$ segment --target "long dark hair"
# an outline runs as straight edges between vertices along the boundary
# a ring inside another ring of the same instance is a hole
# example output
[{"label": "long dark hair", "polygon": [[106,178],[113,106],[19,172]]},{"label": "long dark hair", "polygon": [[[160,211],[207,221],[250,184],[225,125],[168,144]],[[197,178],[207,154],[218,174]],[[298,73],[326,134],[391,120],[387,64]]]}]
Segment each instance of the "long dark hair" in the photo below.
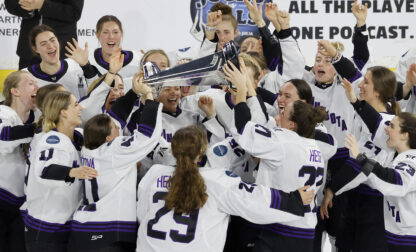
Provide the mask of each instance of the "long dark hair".
[{"label": "long dark hair", "polygon": [[172,138],[171,145],[173,156],[177,159],[176,168],[172,177],[168,180],[169,186],[169,190],[167,195],[165,198],[166,205],[169,209],[173,209],[177,213],[185,213],[189,214],[193,210],[203,207],[207,200],[208,196],[206,192],[206,186],[203,177],[200,175],[196,161],[197,157],[202,155],[205,152],[207,144],[207,138],[205,132],[198,126],[188,126],[177,131]]}]

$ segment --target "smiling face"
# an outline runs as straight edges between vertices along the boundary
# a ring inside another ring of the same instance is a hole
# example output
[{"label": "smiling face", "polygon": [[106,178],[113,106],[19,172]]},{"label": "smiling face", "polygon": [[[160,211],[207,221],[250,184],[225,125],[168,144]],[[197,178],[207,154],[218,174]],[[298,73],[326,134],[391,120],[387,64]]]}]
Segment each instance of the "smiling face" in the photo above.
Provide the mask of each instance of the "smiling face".
[{"label": "smiling face", "polygon": [[403,141],[407,142],[408,140],[408,136],[406,141],[406,137],[407,133],[401,133],[400,121],[399,117],[395,116],[391,121],[389,126],[385,128],[386,135],[388,136],[388,140],[386,141],[388,148],[392,148],[397,150],[400,145],[401,145]]},{"label": "smiling face", "polygon": [[83,109],[81,105],[80,105],[75,97],[76,96],[71,95],[70,102],[68,108],[66,109],[61,110],[61,116],[71,125],[75,127],[76,127],[82,124],[81,113]]},{"label": "smiling face", "polygon": [[167,86],[167,87],[163,87],[159,95],[156,100],[161,103],[163,104],[163,111],[166,111],[171,113],[175,113],[179,103],[181,96],[180,86]]},{"label": "smiling face", "polygon": [[234,39],[238,32],[237,30],[234,30],[232,23],[229,21],[221,21],[216,27],[216,34],[218,37],[217,51],[221,51],[224,45],[228,42]]},{"label": "smiling face", "polygon": [[104,23],[100,31],[96,33],[96,35],[101,45],[103,53],[107,55],[112,55],[119,47],[120,49],[121,40],[123,35],[121,30],[119,26],[116,22],[110,21]]},{"label": "smiling face", "polygon": [[331,57],[322,55],[318,52],[316,55],[315,62],[313,69],[314,70],[315,78],[318,83],[331,84],[336,74],[336,73],[335,69],[331,63]]},{"label": "smiling face", "polygon": [[15,89],[13,87],[11,91],[14,97],[13,100],[17,99],[20,103],[24,104],[25,108],[28,110],[32,110],[36,108],[36,95],[38,88],[37,82],[36,81],[33,76],[29,73],[22,73],[21,76],[20,80],[17,85]]},{"label": "smiling face", "polygon": [[49,31],[45,31],[38,34],[35,39],[35,47],[33,47],[33,50],[37,53],[38,53],[42,60],[42,62],[49,64],[55,64],[59,62],[60,48],[60,46],[58,40],[53,32]]},{"label": "smiling face", "polygon": [[379,92],[377,92],[374,88],[374,83],[372,79],[372,75],[371,71],[367,71],[366,75],[365,73],[364,79],[360,82],[358,86],[360,90],[360,100],[364,100],[368,102],[369,103],[373,102],[374,100],[378,100],[380,96]]},{"label": "smiling face", "polygon": [[279,109],[279,113],[283,112],[286,106],[291,103],[295,101],[300,99],[298,93],[297,89],[291,82],[287,82],[280,88],[279,93],[277,100]]}]

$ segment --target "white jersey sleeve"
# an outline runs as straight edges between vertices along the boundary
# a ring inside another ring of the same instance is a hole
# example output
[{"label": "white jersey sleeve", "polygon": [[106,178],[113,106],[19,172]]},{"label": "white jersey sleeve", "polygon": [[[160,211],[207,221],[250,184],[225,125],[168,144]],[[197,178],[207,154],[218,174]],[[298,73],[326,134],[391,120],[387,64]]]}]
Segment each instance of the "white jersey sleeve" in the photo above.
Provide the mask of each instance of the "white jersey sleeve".
[{"label": "white jersey sleeve", "polygon": [[111,89],[111,87],[105,83],[104,82],[100,84],[98,84],[100,85],[93,90],[92,90],[90,94],[82,98],[81,99],[79,103],[83,108],[81,115],[82,120],[84,123],[94,116],[103,112],[102,109],[105,103],[106,98]]},{"label": "white jersey sleeve", "polygon": [[[279,39],[282,53],[283,60],[283,64],[282,81],[285,82],[291,79],[298,79],[302,78],[304,69],[305,67],[305,63],[304,58],[299,48],[297,41],[291,36],[283,39]],[[277,73],[277,68],[275,72]]]},{"label": "white jersey sleeve", "polygon": [[111,145],[114,157],[120,164],[120,166],[128,166],[128,164],[135,161],[137,162],[145,157],[149,153],[154,149],[158,142],[162,132],[162,104],[157,103],[157,116],[155,126],[154,128],[146,124],[139,124],[138,129],[139,130],[135,130],[133,135],[129,137],[117,137]]},{"label": "white jersey sleeve", "polygon": [[395,74],[398,82],[406,83],[406,74],[411,64],[416,63],[416,47],[414,47],[409,50],[400,58],[395,70]]},{"label": "white jersey sleeve", "polygon": [[254,156],[259,158],[263,158],[271,161],[280,162],[284,157],[285,151],[283,147],[279,142],[279,138],[282,136],[281,132],[285,130],[281,129],[276,129],[272,131],[262,125],[253,123],[254,122],[249,121],[245,126],[242,133],[238,134],[234,136],[242,148],[250,153]]},{"label": "white jersey sleeve", "polygon": [[265,112],[266,107],[262,104],[260,104],[260,102],[256,95],[252,97],[248,98],[246,102],[248,107],[249,107],[252,117],[252,121],[263,125],[266,125],[268,120],[268,116],[266,110]]},{"label": "white jersey sleeve", "polygon": [[[224,175],[216,178],[217,184],[216,188],[222,191],[218,196],[218,207],[220,211],[233,215],[239,216],[251,222],[259,224],[266,224],[270,223],[292,221],[300,219],[303,215],[303,205],[299,194],[295,193],[286,193],[276,189],[270,188],[260,185],[243,183],[239,178],[230,177],[223,173]],[[291,200],[297,201],[297,204],[292,205]],[[291,212],[297,212],[299,215],[292,214]]]},{"label": "white jersey sleeve", "polygon": [[385,168],[380,165],[376,165],[373,169],[369,176],[368,180],[371,187],[380,191],[383,195],[390,196],[403,197],[408,193],[416,190],[416,178],[415,174],[416,170],[416,158],[414,150],[409,150],[398,155],[394,161],[393,160],[392,168]]},{"label": "white jersey sleeve", "polygon": [[17,114],[13,109],[9,107],[4,105],[0,105],[0,153],[9,153],[13,151],[17,147],[21,144],[30,142],[34,134],[35,124],[28,124],[24,125],[20,118]]},{"label": "white jersey sleeve", "polygon": [[205,40],[203,40],[198,54],[198,58],[200,58],[216,53],[217,43],[211,41],[206,38],[203,39]]},{"label": "white jersey sleeve", "polygon": [[62,134],[44,134],[35,150],[34,156],[35,160],[32,165],[34,170],[35,177],[38,182],[46,186],[53,187],[62,187],[68,185],[65,179],[69,173],[69,170],[73,167],[77,167],[79,164],[74,164],[69,166],[73,161],[72,153],[67,150],[73,148],[71,141],[66,137],[62,137]]}]

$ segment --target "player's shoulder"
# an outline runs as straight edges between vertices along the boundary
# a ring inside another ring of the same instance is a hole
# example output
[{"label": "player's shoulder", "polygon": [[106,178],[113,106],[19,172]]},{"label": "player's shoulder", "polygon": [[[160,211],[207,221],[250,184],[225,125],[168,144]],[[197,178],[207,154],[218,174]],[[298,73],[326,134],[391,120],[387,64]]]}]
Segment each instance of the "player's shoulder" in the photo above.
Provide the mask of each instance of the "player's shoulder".
[{"label": "player's shoulder", "polygon": [[204,180],[208,189],[221,193],[228,188],[232,187],[241,182],[241,178],[237,175],[228,170],[223,169],[219,168],[210,169],[209,167],[202,167],[204,168],[200,168],[200,173]]},{"label": "player's shoulder", "polygon": [[18,115],[15,110],[8,106],[4,105],[0,105],[0,123],[7,121],[15,121],[12,119],[17,119]]},{"label": "player's shoulder", "polygon": [[55,130],[51,130],[51,131],[44,133],[40,138],[39,143],[41,146],[53,148],[59,148],[68,151],[72,149],[73,149],[73,145],[71,139],[62,133],[59,132]]}]

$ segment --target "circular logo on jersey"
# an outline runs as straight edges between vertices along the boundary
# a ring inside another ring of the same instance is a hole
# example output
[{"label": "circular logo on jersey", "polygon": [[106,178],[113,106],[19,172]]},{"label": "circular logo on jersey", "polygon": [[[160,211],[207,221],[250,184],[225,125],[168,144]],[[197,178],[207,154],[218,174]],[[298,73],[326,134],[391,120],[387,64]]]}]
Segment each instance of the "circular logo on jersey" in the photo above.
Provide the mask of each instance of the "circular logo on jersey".
[{"label": "circular logo on jersey", "polygon": [[46,142],[49,144],[58,144],[60,141],[59,137],[55,135],[52,135],[50,136],[46,139]]},{"label": "circular logo on jersey", "polygon": [[228,148],[224,145],[219,145],[215,147],[214,147],[213,151],[215,155],[219,156],[223,156],[227,154],[228,150]]},{"label": "circular logo on jersey", "polygon": [[[245,36],[248,35],[253,35],[258,36],[258,29],[255,23],[251,20],[249,16],[249,12],[246,7],[244,0],[191,0],[190,5],[190,9],[193,25],[191,29],[191,33],[197,40],[202,41],[204,34],[204,28],[207,21],[207,17],[210,10],[213,5],[219,2],[226,4],[233,9],[233,14],[236,18],[238,23],[238,27],[239,35]],[[256,4],[264,3],[263,8],[263,13],[265,4],[273,0],[258,0]],[[262,15],[267,27],[269,25],[269,21]]]},{"label": "circular logo on jersey", "polygon": [[230,171],[225,171],[226,175],[230,177],[233,177],[234,178],[239,176],[235,174]]}]

